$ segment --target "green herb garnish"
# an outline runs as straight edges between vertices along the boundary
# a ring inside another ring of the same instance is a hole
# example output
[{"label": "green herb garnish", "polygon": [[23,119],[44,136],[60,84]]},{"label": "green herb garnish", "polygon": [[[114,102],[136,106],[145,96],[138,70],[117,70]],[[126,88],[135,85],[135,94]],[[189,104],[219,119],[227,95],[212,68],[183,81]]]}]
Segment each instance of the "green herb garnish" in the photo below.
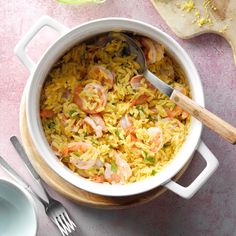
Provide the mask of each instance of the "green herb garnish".
[{"label": "green herb garnish", "polygon": [[115,133],[118,138],[120,134],[118,130],[116,128]]},{"label": "green herb garnish", "polygon": [[157,171],[156,170],[152,170],[151,174],[152,176],[156,175]]},{"label": "green herb garnish", "polygon": [[54,129],[56,125],[57,124],[53,121],[49,123],[48,126],[50,129]]},{"label": "green herb garnish", "polygon": [[111,170],[112,172],[116,172],[117,170],[117,166],[114,161],[113,159],[111,162]]},{"label": "green herb garnish", "polygon": [[148,156],[144,158],[144,161],[149,163],[154,164],[155,162],[155,158],[153,157]]},{"label": "green herb garnish", "polygon": [[75,110],[71,110],[68,112],[69,116],[71,116],[76,112],[78,111]]},{"label": "green herb garnish", "polygon": [[143,150],[143,153],[145,158],[148,157],[148,153],[147,152]]},{"label": "green herb garnish", "polygon": [[138,105],[137,104],[136,109],[143,112],[144,114],[144,110],[142,106]]}]

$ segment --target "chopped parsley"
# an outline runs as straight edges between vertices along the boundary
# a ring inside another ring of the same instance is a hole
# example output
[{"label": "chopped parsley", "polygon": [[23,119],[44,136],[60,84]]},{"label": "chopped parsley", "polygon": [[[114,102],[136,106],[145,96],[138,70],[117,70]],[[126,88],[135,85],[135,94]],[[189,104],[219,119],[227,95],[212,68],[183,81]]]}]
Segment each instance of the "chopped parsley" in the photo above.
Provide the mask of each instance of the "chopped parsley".
[{"label": "chopped parsley", "polygon": [[142,106],[141,105],[137,105],[136,108],[138,110],[143,112],[144,114],[144,110]]},{"label": "chopped parsley", "polygon": [[143,150],[144,157],[146,158],[148,156],[147,152]]},{"label": "chopped parsley", "polygon": [[111,162],[111,170],[112,172],[116,172],[117,170],[117,166],[114,161],[113,159]]},{"label": "chopped parsley", "polygon": [[148,156],[144,158],[144,161],[149,163],[154,164],[155,162],[155,157]]},{"label": "chopped parsley", "polygon": [[147,152],[143,150],[144,158],[144,162],[151,164],[154,164],[156,160],[155,157],[149,156]]},{"label": "chopped parsley", "polygon": [[75,110],[71,110],[68,112],[69,116],[71,116],[76,112],[78,111]]},{"label": "chopped parsley", "polygon": [[156,170],[152,170],[151,174],[152,176],[156,175],[157,171]]},{"label": "chopped parsley", "polygon": [[53,121],[49,123],[48,126],[50,129],[54,129],[56,125],[57,124]]},{"label": "chopped parsley", "polygon": [[115,133],[118,138],[120,134],[118,130],[116,128]]}]

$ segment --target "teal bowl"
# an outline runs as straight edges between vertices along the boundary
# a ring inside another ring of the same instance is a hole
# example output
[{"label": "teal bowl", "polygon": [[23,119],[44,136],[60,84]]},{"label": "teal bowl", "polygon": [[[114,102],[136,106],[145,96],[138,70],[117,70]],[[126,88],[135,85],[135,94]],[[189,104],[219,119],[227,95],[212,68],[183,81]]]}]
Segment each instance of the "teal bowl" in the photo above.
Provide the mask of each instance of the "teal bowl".
[{"label": "teal bowl", "polygon": [[37,217],[35,204],[33,199],[31,195],[24,188],[17,184],[11,181],[4,179],[0,179],[0,236],[35,236],[37,232]]}]

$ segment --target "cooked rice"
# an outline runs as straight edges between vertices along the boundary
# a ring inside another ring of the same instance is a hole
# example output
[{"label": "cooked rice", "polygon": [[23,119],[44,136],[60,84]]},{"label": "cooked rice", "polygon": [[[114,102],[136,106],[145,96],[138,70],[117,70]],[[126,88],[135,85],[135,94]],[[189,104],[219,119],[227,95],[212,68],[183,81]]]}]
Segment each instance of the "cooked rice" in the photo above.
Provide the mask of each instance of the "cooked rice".
[{"label": "cooked rice", "polygon": [[[182,117],[182,110],[173,117],[172,113],[176,106],[169,98],[157,90],[151,89],[143,79],[138,90],[134,90],[130,83],[131,78],[138,74],[139,65],[135,60],[135,55],[129,55],[125,52],[127,45],[119,40],[114,40],[106,44],[84,42],[74,47],[61,58],[50,71],[42,91],[40,107],[41,111],[53,111],[52,115],[41,116],[42,124],[47,140],[57,156],[68,168],[84,177],[97,182],[124,183],[129,183],[142,180],[159,172],[175,157],[182,145],[188,133],[190,117]],[[106,91],[107,102],[98,115],[104,120],[107,131],[102,131],[102,136],[98,138],[89,125],[85,123],[84,118],[91,115],[84,111],[75,101],[75,94],[78,88],[83,88],[79,94],[80,99],[84,98],[84,107],[89,110],[93,105],[95,110],[101,98],[91,91],[82,90],[89,83],[102,84],[88,74],[93,65],[99,65],[113,73],[115,83],[111,89],[104,87]],[[165,51],[163,56],[154,63],[149,65],[149,69],[167,83],[176,88],[180,88],[189,96],[189,89],[183,71]],[[112,174],[117,172],[117,164],[114,153],[119,153],[120,157],[128,164],[133,173],[122,181],[113,181],[103,177],[107,167],[111,168]],[[162,132],[162,143],[159,150],[155,150],[155,144],[148,132],[149,127],[158,127]],[[120,120],[127,115],[132,122],[134,129],[132,134],[127,134],[126,130],[121,127]],[[68,150],[68,146],[81,141],[90,145],[85,151],[77,150]],[[142,94],[146,94],[148,98],[145,103],[131,106],[131,102]],[[77,159],[84,164],[95,159],[96,163],[88,168],[81,168],[75,164]],[[140,37],[136,36],[135,40],[139,41]],[[136,141],[131,141],[134,136]]]}]

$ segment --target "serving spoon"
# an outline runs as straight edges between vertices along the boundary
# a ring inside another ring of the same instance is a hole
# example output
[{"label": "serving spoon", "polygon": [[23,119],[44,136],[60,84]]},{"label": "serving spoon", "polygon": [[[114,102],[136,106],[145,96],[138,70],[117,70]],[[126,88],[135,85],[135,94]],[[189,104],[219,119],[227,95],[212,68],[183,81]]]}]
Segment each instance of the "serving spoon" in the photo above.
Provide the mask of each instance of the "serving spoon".
[{"label": "serving spoon", "polygon": [[159,90],[170,98],[170,100],[179,106],[185,111],[197,119],[201,122],[206,126],[218,134],[226,140],[232,144],[236,144],[236,128],[231,125],[214,114],[198,104],[194,101],[177,90],[173,88],[167,84],[155,75],[150,71],[148,70],[145,56],[141,48],[137,44],[134,40],[127,35],[123,33],[119,33],[113,32],[110,37],[120,39],[126,42],[129,47],[130,53],[137,55],[136,59],[140,66],[140,69],[137,71],[141,74],[153,85]]}]

